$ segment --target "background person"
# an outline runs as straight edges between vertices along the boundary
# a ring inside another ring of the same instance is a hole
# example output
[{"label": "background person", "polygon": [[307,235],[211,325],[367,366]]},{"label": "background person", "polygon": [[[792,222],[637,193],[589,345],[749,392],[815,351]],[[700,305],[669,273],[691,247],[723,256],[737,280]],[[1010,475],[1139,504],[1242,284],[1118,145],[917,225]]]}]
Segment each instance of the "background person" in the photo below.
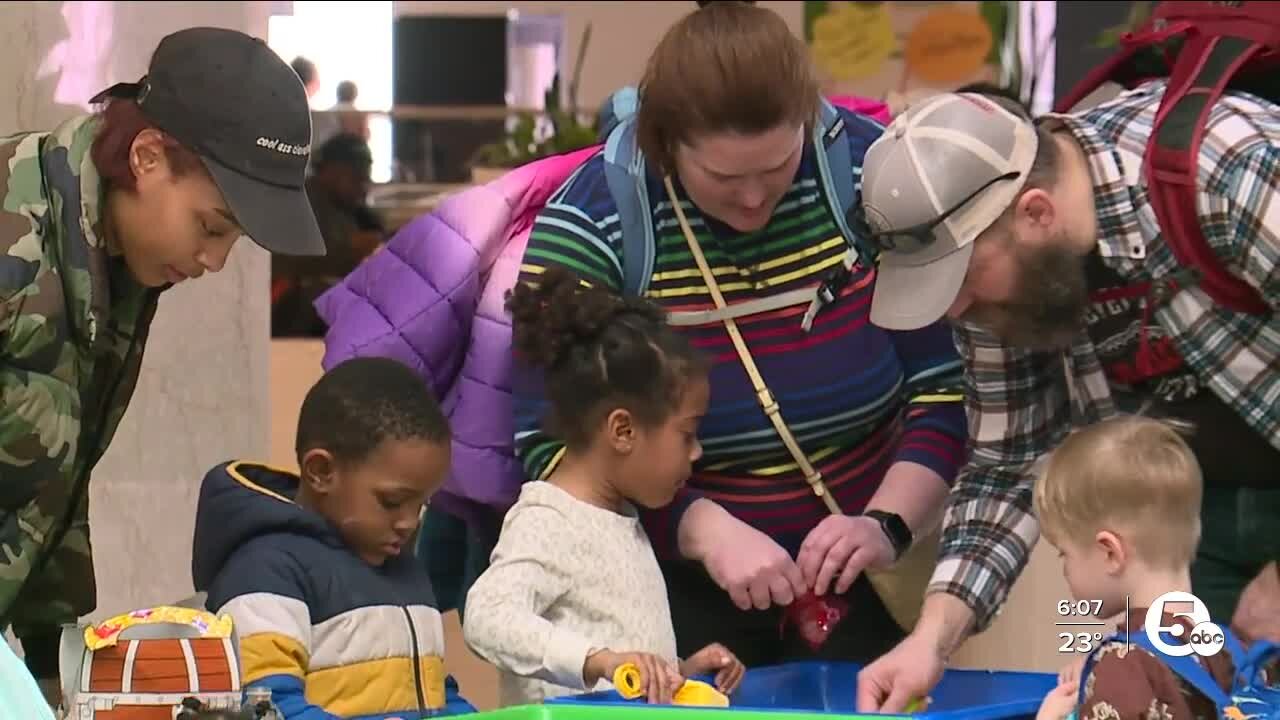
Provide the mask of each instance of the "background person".
[{"label": "background person", "polygon": [[386,236],[380,220],[366,204],[371,182],[372,154],[366,142],[355,135],[339,134],[318,147],[312,162],[313,173],[306,181],[307,195],[324,239],[326,251],[322,257],[278,255],[272,258],[272,336],[297,337],[321,337],[326,328],[313,307],[315,299],[349,273],[380,247]]}]

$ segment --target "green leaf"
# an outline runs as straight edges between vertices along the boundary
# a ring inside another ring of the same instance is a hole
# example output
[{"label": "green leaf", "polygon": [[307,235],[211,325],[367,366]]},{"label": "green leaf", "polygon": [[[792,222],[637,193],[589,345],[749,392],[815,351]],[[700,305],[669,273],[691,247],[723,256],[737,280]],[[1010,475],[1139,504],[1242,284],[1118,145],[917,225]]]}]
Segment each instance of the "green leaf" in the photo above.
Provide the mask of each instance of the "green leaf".
[{"label": "green leaf", "polygon": [[1150,19],[1153,3],[1148,1],[1138,1],[1130,4],[1129,10],[1126,19],[1123,23],[1105,28],[1100,33],[1093,43],[1094,47],[1106,49],[1117,47],[1123,35],[1136,30]]},{"label": "green leaf", "polygon": [[995,0],[984,0],[978,4],[980,14],[990,29],[993,40],[991,49],[986,59],[987,64],[999,65],[1001,61],[1001,50],[1003,46],[1009,20],[1009,2]]},{"label": "green leaf", "polygon": [[827,12],[829,3],[824,0],[806,0],[804,3],[804,36],[807,43],[812,43],[813,37],[813,26],[815,21]]},{"label": "green leaf", "polygon": [[1146,1],[1138,1],[1131,4],[1128,19],[1128,25],[1131,30],[1135,29],[1147,21],[1151,14],[1152,10],[1152,2]]},{"label": "green leaf", "polygon": [[516,126],[511,135],[512,140],[518,148],[524,148],[534,145],[534,131],[536,126],[534,118],[531,114],[522,114]]},{"label": "green leaf", "polygon": [[1127,30],[1122,26],[1113,26],[1103,30],[1097,37],[1093,44],[1095,48],[1104,49],[1114,48],[1118,45],[1120,36]]},{"label": "green leaf", "polygon": [[535,134],[539,123],[539,113],[520,113],[516,123],[503,140],[483,146],[472,155],[471,164],[475,166],[514,168],[549,155],[572,151],[596,144],[598,140],[594,117],[590,124],[583,124],[577,112],[577,86],[585,50],[590,40],[590,24],[583,34],[578,61],[572,76],[567,109],[559,102],[563,78],[557,73],[545,95],[545,115],[551,126],[550,135],[538,141]]}]

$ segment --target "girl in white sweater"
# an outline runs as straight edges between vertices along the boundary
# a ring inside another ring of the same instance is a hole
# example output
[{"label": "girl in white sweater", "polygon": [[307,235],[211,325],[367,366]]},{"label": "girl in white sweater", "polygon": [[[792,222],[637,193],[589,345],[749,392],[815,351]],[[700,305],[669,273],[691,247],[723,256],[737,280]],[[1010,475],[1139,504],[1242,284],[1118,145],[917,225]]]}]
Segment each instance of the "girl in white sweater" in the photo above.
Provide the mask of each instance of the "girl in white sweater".
[{"label": "girl in white sweater", "polygon": [[727,694],[736,688],[745,669],[723,645],[713,644],[684,660],[678,658],[665,582],[635,507],[665,507],[690,476],[692,464],[701,454],[696,428],[707,407],[709,390],[704,360],[679,335],[669,330],[662,311],[645,301],[582,287],[577,277],[559,268],[547,271],[537,288],[521,284],[509,297],[516,356],[541,370],[550,412],[545,428],[563,441],[566,449],[544,478],[524,485],[518,501],[507,514],[488,570],[474,583],[467,596],[464,635],[472,650],[501,670],[500,701],[503,705],[537,703],[548,697],[607,688],[617,667],[630,661],[641,669],[649,702],[669,702],[686,677],[714,673],[716,687]]}]

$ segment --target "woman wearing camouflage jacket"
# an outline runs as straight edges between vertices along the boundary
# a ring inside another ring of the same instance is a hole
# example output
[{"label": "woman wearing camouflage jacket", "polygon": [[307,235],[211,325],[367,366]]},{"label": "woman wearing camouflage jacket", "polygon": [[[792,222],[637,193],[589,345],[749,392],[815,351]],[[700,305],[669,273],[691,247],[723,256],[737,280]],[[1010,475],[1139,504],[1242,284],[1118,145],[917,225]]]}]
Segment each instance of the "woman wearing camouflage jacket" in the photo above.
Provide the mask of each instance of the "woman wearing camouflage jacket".
[{"label": "woman wearing camouflage jacket", "polygon": [[87,520],[87,487],[93,468],[107,448],[135,388],[148,331],[160,293],[171,285],[221,270],[236,239],[245,234],[270,251],[323,255],[323,244],[303,188],[310,143],[309,110],[298,76],[261,41],[227,29],[193,28],[165,37],[153,56],[148,75],[138,82],[116,85],[93,100],[106,103],[99,113],[70,118],[51,131],[0,137],[0,630],[10,626],[22,642],[29,669],[47,687],[56,687],[59,626],[93,610],[96,602]]}]

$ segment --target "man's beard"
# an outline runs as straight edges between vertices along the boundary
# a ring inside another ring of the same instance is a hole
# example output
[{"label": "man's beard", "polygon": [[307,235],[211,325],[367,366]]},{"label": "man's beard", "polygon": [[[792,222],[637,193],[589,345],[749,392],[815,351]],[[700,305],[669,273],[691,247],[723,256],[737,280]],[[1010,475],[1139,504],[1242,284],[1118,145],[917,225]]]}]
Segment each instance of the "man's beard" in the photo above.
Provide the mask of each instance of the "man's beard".
[{"label": "man's beard", "polygon": [[1089,292],[1083,258],[1068,250],[1065,238],[1057,237],[1047,248],[1020,252],[1017,257],[1017,276],[1013,298],[1002,303],[974,305],[960,319],[991,332],[1008,345],[1033,350],[1058,350],[1069,346],[1084,327],[1084,317],[1089,305]]}]

